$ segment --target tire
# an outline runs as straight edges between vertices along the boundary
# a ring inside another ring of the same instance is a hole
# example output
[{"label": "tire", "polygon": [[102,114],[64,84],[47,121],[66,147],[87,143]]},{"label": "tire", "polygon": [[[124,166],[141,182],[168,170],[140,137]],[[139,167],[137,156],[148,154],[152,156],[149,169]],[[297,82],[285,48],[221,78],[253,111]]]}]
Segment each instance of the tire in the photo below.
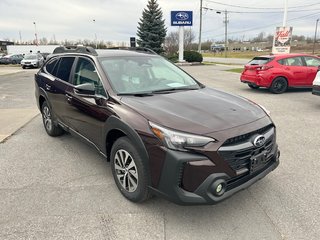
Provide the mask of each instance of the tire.
[{"label": "tire", "polygon": [[16,64],[18,63],[14,60],[13,59],[12,64]]},{"label": "tire", "polygon": [[21,67],[24,69],[27,67],[23,66]]},{"label": "tire", "polygon": [[53,137],[62,135],[64,132],[64,131],[61,127],[54,123],[53,119],[52,118],[52,112],[50,108],[45,101],[42,105],[41,108],[41,110],[44,127],[48,135],[53,136]]},{"label": "tire", "polygon": [[274,79],[269,89],[272,93],[279,94],[283,93],[287,90],[288,86],[287,80],[283,77],[278,77]]},{"label": "tire", "polygon": [[120,137],[113,145],[111,151],[111,167],[113,176],[117,186],[120,191],[124,197],[133,202],[142,202],[148,199],[150,195],[148,187],[150,184],[150,176],[146,160],[142,158],[130,140],[126,137]]},{"label": "tire", "polygon": [[249,83],[248,82],[248,86],[252,89],[259,89],[260,87],[256,85]]}]

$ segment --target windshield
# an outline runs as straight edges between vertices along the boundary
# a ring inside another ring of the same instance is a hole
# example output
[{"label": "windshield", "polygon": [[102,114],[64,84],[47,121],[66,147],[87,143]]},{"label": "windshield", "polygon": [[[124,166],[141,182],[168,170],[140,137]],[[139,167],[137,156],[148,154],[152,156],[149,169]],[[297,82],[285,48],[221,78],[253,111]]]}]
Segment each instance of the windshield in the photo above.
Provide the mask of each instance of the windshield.
[{"label": "windshield", "polygon": [[173,90],[196,89],[200,88],[199,84],[191,77],[173,64],[172,64],[161,57],[149,56],[126,57],[120,56],[122,57],[106,58],[101,58],[100,61],[106,74],[107,74],[113,88],[118,94],[127,94],[150,93]]},{"label": "windshield", "polygon": [[252,65],[262,65],[266,64],[272,60],[273,60],[272,56],[271,58],[269,57],[256,57],[254,58],[247,64]]},{"label": "windshield", "polygon": [[23,58],[26,59],[37,59],[37,55],[27,55]]}]

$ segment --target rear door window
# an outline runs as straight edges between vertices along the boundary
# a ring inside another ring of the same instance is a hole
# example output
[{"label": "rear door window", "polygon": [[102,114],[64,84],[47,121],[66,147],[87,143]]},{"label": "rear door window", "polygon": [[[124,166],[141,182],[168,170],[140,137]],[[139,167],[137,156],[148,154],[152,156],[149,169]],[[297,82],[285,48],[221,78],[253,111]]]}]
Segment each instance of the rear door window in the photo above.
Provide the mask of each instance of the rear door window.
[{"label": "rear door window", "polygon": [[75,57],[62,57],[60,60],[59,65],[56,76],[57,77],[62,80],[68,82],[70,77],[71,70],[75,59]]},{"label": "rear door window", "polygon": [[304,66],[303,62],[301,57],[290,57],[292,58],[287,58],[279,60],[278,63],[282,65],[291,66]]},{"label": "rear door window", "polygon": [[256,57],[254,58],[247,64],[252,65],[263,65],[268,63],[274,59],[271,57]]}]

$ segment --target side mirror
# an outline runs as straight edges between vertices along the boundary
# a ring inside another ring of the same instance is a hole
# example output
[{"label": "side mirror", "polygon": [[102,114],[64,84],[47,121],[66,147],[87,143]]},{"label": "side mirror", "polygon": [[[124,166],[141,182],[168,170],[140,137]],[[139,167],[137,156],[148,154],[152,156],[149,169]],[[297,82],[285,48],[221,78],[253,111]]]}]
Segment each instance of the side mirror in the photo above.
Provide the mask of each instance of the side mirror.
[{"label": "side mirror", "polygon": [[87,83],[83,83],[85,84],[82,84],[75,86],[74,90],[75,94],[76,94],[83,97],[95,97],[95,86],[93,84]]}]

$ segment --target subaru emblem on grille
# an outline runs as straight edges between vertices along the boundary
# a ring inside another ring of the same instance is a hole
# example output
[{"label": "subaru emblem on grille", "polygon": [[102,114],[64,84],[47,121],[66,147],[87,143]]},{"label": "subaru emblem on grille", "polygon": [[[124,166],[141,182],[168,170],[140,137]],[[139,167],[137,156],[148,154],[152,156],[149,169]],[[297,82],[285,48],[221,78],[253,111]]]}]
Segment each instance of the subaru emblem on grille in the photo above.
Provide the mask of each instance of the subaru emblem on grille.
[{"label": "subaru emblem on grille", "polygon": [[253,141],[253,145],[257,147],[260,147],[264,145],[266,140],[264,136],[263,135],[259,135],[255,137]]}]

